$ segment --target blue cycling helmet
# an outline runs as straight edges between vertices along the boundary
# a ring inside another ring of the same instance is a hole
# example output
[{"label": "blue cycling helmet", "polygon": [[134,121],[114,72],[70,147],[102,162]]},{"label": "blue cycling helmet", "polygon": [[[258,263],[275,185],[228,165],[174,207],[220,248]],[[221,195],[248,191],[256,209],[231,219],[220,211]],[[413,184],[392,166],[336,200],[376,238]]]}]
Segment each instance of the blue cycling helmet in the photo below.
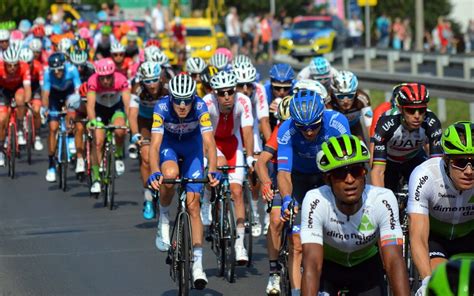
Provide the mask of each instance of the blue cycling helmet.
[{"label": "blue cycling helmet", "polygon": [[291,101],[290,106],[290,115],[293,120],[297,123],[303,125],[309,125],[314,123],[321,119],[323,114],[324,109],[324,105],[323,101],[321,97],[317,92],[310,90],[299,90]]},{"label": "blue cycling helmet", "polygon": [[316,57],[310,62],[309,69],[311,74],[317,76],[327,76],[329,75],[331,70],[331,66],[329,62],[326,58],[322,57]]},{"label": "blue cycling helmet", "polygon": [[19,30],[24,33],[28,33],[30,30],[32,26],[30,21],[26,19],[22,19],[24,20],[21,20],[18,26],[18,30]]},{"label": "blue cycling helmet", "polygon": [[280,83],[285,82],[290,82],[295,78],[295,74],[291,66],[287,64],[277,64],[273,65],[269,72],[271,81],[280,82]]}]

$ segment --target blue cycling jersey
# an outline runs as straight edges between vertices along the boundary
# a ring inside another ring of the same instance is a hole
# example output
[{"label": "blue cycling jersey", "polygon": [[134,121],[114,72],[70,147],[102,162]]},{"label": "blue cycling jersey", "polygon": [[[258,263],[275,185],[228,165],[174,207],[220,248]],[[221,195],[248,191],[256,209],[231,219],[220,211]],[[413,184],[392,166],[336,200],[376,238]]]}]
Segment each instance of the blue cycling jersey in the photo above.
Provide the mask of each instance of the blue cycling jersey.
[{"label": "blue cycling jersey", "polygon": [[57,79],[53,72],[51,71],[49,67],[46,68],[44,74],[44,79],[43,90],[53,92],[53,91],[58,92],[64,92],[72,90],[79,89],[81,82],[79,73],[76,67],[69,63],[65,63],[64,74],[62,79]]},{"label": "blue cycling jersey", "polygon": [[303,173],[315,173],[319,172],[316,161],[316,156],[321,147],[322,143],[326,141],[331,137],[343,134],[350,134],[350,130],[348,121],[344,115],[336,111],[330,110],[325,110],[322,119],[322,126],[315,140],[311,141],[306,140],[301,132],[300,132],[291,118],[285,121],[280,127],[278,131],[278,171],[296,172]]},{"label": "blue cycling jersey", "polygon": [[[176,140],[186,139],[208,131],[213,131],[211,119],[205,102],[199,97],[195,95],[194,103],[190,112],[186,118],[180,119],[174,111],[172,102],[170,96],[166,96],[157,103],[154,108],[153,116],[152,133],[163,133],[165,138],[168,138]],[[202,148],[192,147],[192,149],[200,149]]]}]

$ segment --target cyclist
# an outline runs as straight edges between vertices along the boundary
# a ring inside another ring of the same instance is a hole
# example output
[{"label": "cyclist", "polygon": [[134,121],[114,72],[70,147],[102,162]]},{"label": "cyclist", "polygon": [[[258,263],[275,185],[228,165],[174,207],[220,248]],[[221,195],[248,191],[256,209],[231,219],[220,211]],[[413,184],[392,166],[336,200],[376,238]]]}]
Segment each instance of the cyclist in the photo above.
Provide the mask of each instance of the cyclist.
[{"label": "cyclist", "polygon": [[95,59],[97,60],[111,56],[111,45],[116,42],[117,42],[113,34],[111,34],[112,32],[112,28],[108,25],[104,25],[100,28],[100,32],[98,33],[94,36],[94,40],[93,47],[95,51]]},{"label": "cyclist", "polygon": [[[170,248],[169,227],[169,211],[171,200],[174,194],[174,189],[172,185],[160,185],[162,178],[177,178],[181,173],[182,177],[191,178],[203,178],[203,146],[207,152],[209,163],[209,182],[213,187],[218,185],[219,174],[216,170],[216,149],[211,120],[205,102],[195,95],[195,83],[189,75],[181,74],[174,77],[169,83],[170,95],[163,98],[154,108],[152,130],[152,135],[149,159],[152,173],[148,182],[154,190],[160,190],[160,216],[156,241],[156,245],[162,252]],[[191,217],[192,229],[193,251],[194,258],[192,274],[195,288],[200,290],[204,288],[208,281],[202,266],[202,245],[203,231],[199,206],[202,184],[186,184],[187,196],[187,208]],[[183,158],[182,166],[178,167],[178,158]]]},{"label": "cyclist", "polygon": [[3,151],[10,112],[10,107],[11,99],[14,98],[18,107],[17,112],[17,126],[18,144],[25,145],[26,141],[23,134],[23,118],[25,114],[25,103],[29,102],[31,98],[31,77],[28,64],[22,61],[19,61],[19,52],[13,47],[8,47],[3,53],[3,59],[0,63],[0,166],[5,166],[5,155]]},{"label": "cyclist", "polygon": [[372,122],[372,115],[373,117],[369,96],[359,88],[358,90],[358,81],[356,76],[350,71],[339,71],[333,76],[331,86],[331,98],[330,102],[326,104],[327,107],[340,112],[346,116],[349,122],[351,129],[351,134],[358,136],[360,140],[364,140],[368,134],[368,130]]},{"label": "cyclist", "polygon": [[[303,246],[303,262],[302,295],[316,295],[319,291],[328,295],[336,295],[348,288],[350,295],[385,295],[384,272],[385,268],[393,295],[409,295],[408,276],[402,253],[403,237],[398,217],[398,205],[394,194],[389,190],[366,184],[367,164],[370,158],[369,151],[363,142],[353,135],[343,135],[329,138],[322,146],[317,155],[317,164],[327,185],[307,192],[302,205],[301,242]],[[377,254],[380,248],[381,256]],[[366,277],[368,271],[372,274]]]},{"label": "cyclist", "polygon": [[[96,73],[89,78],[87,86],[87,114],[89,121],[86,127],[99,127],[110,124],[122,126],[125,125],[125,119],[130,103],[130,86],[125,76],[116,71],[115,63],[109,57],[95,62]],[[105,134],[104,130],[96,129],[94,135],[94,143],[91,156],[92,172],[92,182],[90,190],[91,193],[100,193],[99,163],[102,162]],[[126,131],[117,129],[115,135],[117,145],[115,167],[118,176],[123,174],[125,170],[125,166],[123,160],[123,145]]]},{"label": "cyclist", "polygon": [[140,49],[143,45],[143,40],[139,37],[137,32],[133,30],[130,30],[121,40],[121,44],[123,44],[125,51],[124,50],[125,56],[125,57],[134,60],[137,58],[140,52]]},{"label": "cyclist", "polygon": [[437,265],[448,260],[453,254],[472,252],[474,243],[474,123],[465,121],[461,121],[450,125],[444,132],[441,139],[442,146],[444,150],[444,156],[427,160],[413,170],[409,182],[409,197],[407,210],[410,220],[409,229],[411,250],[413,259],[421,278],[423,279],[419,293],[425,288],[433,271]]},{"label": "cyclist", "polygon": [[[214,136],[216,141],[218,161],[218,165],[240,166],[244,165],[243,143],[247,152],[246,163],[251,171],[255,160],[253,156],[254,149],[253,138],[253,124],[252,105],[249,98],[242,93],[236,92],[237,78],[232,72],[221,71],[212,77],[211,84],[214,92],[206,95],[203,99],[207,104],[211,118],[211,121],[215,131]],[[242,265],[246,264],[248,260],[248,255],[244,245],[245,225],[245,210],[242,192],[242,185],[244,177],[244,168],[237,168],[230,171],[229,178],[230,188],[235,207],[236,225],[237,238],[235,244],[235,260]],[[203,216],[203,220],[210,220]]]},{"label": "cyclist", "polygon": [[203,73],[207,66],[206,62],[201,58],[199,57],[192,57],[187,59],[186,64],[186,70],[196,82],[196,91],[198,96],[202,98],[206,95],[206,93],[202,82],[201,75]]},{"label": "cyclist", "polygon": [[306,79],[310,79],[315,80],[319,82],[326,87],[327,91],[330,93],[333,76],[337,73],[336,69],[332,67],[327,59],[323,57],[316,57],[311,60],[309,65],[304,68],[299,72],[297,76],[297,80]]},{"label": "cyclist", "polygon": [[438,266],[438,268],[434,271],[433,276],[429,283],[425,295],[436,296],[450,295],[465,296],[472,295],[474,288],[474,263],[472,258],[459,258],[444,263]]},{"label": "cyclist", "polygon": [[399,185],[402,175],[407,182],[414,168],[423,162],[426,158],[426,154],[423,148],[426,142],[429,144],[429,153],[430,157],[437,157],[442,155],[442,150],[440,141],[442,132],[440,122],[434,113],[427,109],[427,105],[429,101],[429,95],[428,91],[424,85],[416,83],[409,83],[398,89],[394,96],[399,112],[393,115],[389,115],[383,116],[378,120],[374,136],[370,139],[374,144],[374,153],[372,157],[372,164],[371,179],[373,185],[388,188],[397,193]]},{"label": "cyclist", "polygon": [[174,22],[171,27],[171,34],[173,42],[173,46],[175,51],[177,55],[177,61],[178,65],[182,66],[186,59],[186,29],[184,25],[183,25],[180,17],[175,17]]},{"label": "cyclist", "polygon": [[[261,184],[261,192],[262,198],[271,203],[270,219],[268,228],[270,232],[266,233],[267,237],[267,246],[269,261],[269,278],[266,289],[267,295],[279,295],[280,291],[280,278],[278,260],[278,251],[281,244],[281,235],[283,224],[280,219],[281,211],[281,199],[280,195],[274,195],[271,185],[276,184],[276,168],[278,144],[277,139],[279,124],[274,129],[269,139],[266,143],[256,163],[256,170]],[[281,123],[290,118],[289,107],[292,96],[286,96],[280,103],[278,107],[278,118]]]},{"label": "cyclist", "polygon": [[212,92],[213,91],[210,83],[212,77],[220,71],[215,67],[211,65],[208,65],[205,69],[200,76],[200,77],[202,81],[201,90],[197,92],[205,95],[204,96]]},{"label": "cyclist", "polygon": [[[278,169],[277,178],[278,186],[282,200],[282,215],[285,220],[289,214],[286,209],[293,198],[297,205],[302,203],[303,198],[307,191],[323,185],[322,175],[318,171],[315,160],[316,154],[320,149],[322,143],[332,136],[349,133],[350,131],[347,119],[341,113],[331,110],[325,110],[323,101],[320,95],[313,90],[302,89],[297,91],[290,103],[290,114],[291,118],[282,123],[278,131]],[[293,229],[293,233],[289,236],[290,248],[289,260],[291,264],[289,268],[290,279],[293,295],[298,295],[301,281],[300,267],[301,263],[301,245],[297,226]],[[299,224],[297,220],[295,225]]]},{"label": "cyclist", "polygon": [[[257,155],[262,151],[263,146],[261,134],[265,142],[269,139],[272,131],[270,126],[268,104],[264,86],[257,82],[257,70],[252,64],[246,63],[242,63],[240,64],[234,64],[233,71],[237,78],[237,83],[236,90],[250,98],[252,104],[252,108],[254,121],[253,129],[254,141],[254,154]],[[252,184],[252,193],[253,197],[252,201],[253,205],[254,225],[252,225],[252,235],[256,237],[260,236],[262,231],[262,226],[259,218],[258,207],[258,193],[260,189],[259,184]]]},{"label": "cyclist", "polygon": [[133,64],[133,60],[129,57],[125,57],[125,48],[121,43],[117,42],[113,43],[110,50],[112,59],[114,62],[116,67],[116,71],[122,74],[129,79],[131,78],[131,68]]},{"label": "cyclist", "polygon": [[42,88],[42,103],[45,108],[44,112],[48,114],[49,127],[48,152],[49,164],[45,179],[49,182],[56,182],[56,166],[55,157],[57,142],[57,134],[59,127],[59,116],[53,112],[61,112],[64,106],[68,107],[68,111],[72,111],[79,107],[80,99],[78,92],[81,84],[77,68],[71,64],[67,62],[64,54],[58,52],[51,55],[48,60],[48,66],[45,70],[44,75],[44,80]]},{"label": "cyclist", "polygon": [[150,169],[149,154],[149,145],[143,143],[143,139],[149,141],[151,138],[151,132],[153,112],[154,107],[159,100],[164,96],[161,78],[162,71],[160,65],[155,62],[143,62],[139,68],[140,78],[139,82],[132,86],[132,93],[130,103],[130,108],[129,121],[131,132],[131,143],[140,146],[140,170],[144,188],[144,208],[143,215],[145,219],[151,219],[155,217],[152,192],[148,188],[146,182],[151,173]]},{"label": "cyclist", "polygon": [[43,145],[41,142],[40,133],[41,121],[40,110],[42,106],[41,97],[41,89],[43,82],[43,69],[42,64],[34,59],[34,54],[32,50],[28,48],[21,48],[19,55],[20,62],[21,61],[28,63],[31,76],[31,84],[32,96],[31,105],[34,118],[35,137],[34,148],[35,150],[39,151],[43,150]]},{"label": "cyclist", "polygon": [[0,29],[0,60],[4,59],[3,58],[3,52],[5,52],[8,48],[10,44],[10,31],[5,29]]},{"label": "cyclist", "polygon": [[286,97],[292,93],[292,87],[294,82],[295,76],[294,72],[291,66],[287,64],[276,64],[271,67],[269,74],[271,79],[265,83],[265,88],[269,107],[270,115],[270,123],[272,130],[276,125],[278,120],[275,115],[277,113],[277,109],[278,105],[282,98]]},{"label": "cyclist", "polygon": [[230,71],[232,67],[231,67],[229,58],[228,57],[228,56],[223,53],[214,53],[211,57],[209,63],[211,65],[215,67],[220,71]]}]

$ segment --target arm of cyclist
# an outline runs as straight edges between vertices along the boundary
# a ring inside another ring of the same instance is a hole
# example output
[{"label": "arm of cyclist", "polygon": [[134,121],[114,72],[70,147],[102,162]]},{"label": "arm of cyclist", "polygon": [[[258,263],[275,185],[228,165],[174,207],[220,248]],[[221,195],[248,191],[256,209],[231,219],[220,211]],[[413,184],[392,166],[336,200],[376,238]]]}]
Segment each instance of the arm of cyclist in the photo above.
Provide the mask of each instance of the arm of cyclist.
[{"label": "arm of cyclist", "polygon": [[[122,99],[124,107],[125,115],[126,113],[127,117],[129,116],[130,102],[131,95],[129,87],[128,89],[122,90]],[[128,85],[128,82],[127,83]]]},{"label": "arm of cyclist", "polygon": [[247,155],[247,157],[246,162],[249,168],[249,172],[253,172],[254,168],[253,166],[255,161],[255,159],[253,155],[254,149],[253,129],[251,126],[247,126],[242,128],[243,139],[245,148]]},{"label": "arm of cyclist", "polygon": [[388,140],[385,134],[382,126],[383,122],[382,120],[379,120],[374,135],[371,139],[371,143],[373,143],[373,151],[370,161],[372,165],[371,175],[372,185],[377,186],[384,187],[384,183],[385,165],[387,156],[387,152],[386,150],[387,146],[386,144]]},{"label": "arm of cyclist", "polygon": [[385,169],[385,165],[373,163],[372,165],[371,176],[371,180],[373,185],[375,186],[384,187],[384,179]]},{"label": "arm of cyclist", "polygon": [[309,243],[307,244],[303,244],[303,256],[304,260],[302,262],[303,267],[303,271],[301,287],[301,295],[306,296],[313,295],[317,295],[320,285],[320,277],[322,272],[323,258],[324,254],[322,245],[315,243]]},{"label": "arm of cyclist", "polygon": [[409,216],[410,222],[409,227],[410,243],[413,260],[421,278],[423,279],[431,275],[431,271],[428,242],[430,225],[429,222],[429,216],[424,214],[410,213]]},{"label": "arm of cyclist", "polygon": [[96,119],[95,107],[96,103],[96,92],[89,89],[88,93],[87,94],[87,104],[86,109],[87,107],[87,113],[89,121],[92,121]]},{"label": "arm of cyclist", "polygon": [[163,131],[160,132],[159,121],[156,121],[157,114],[154,114],[154,119],[152,129],[151,141],[150,146],[149,152],[150,170],[152,173],[148,180],[148,184],[153,190],[160,191],[160,185],[162,181],[163,177],[161,173],[159,164],[160,162],[160,148],[162,143],[163,137]]},{"label": "arm of cyclist", "polygon": [[439,157],[443,156],[443,150],[441,145],[441,141],[442,133],[441,123],[434,113],[430,112],[427,115],[428,117],[426,121],[428,126],[426,133],[428,135],[429,153],[429,157]]},{"label": "arm of cyclist", "polygon": [[217,150],[213,132],[211,131],[213,130],[202,133],[204,147],[205,149],[208,160],[209,174],[208,172],[209,184],[213,187],[218,186],[220,179],[220,175],[221,173],[217,171]]},{"label": "arm of cyclist", "polygon": [[273,158],[273,154],[267,151],[267,146],[265,146],[264,151],[261,152],[255,166],[258,177],[262,183],[261,190],[262,198],[267,201],[271,201],[273,198],[272,181],[268,173],[267,163]]},{"label": "arm of cyclist", "polygon": [[381,248],[381,252],[384,264],[385,269],[389,280],[392,291],[394,296],[401,295],[408,295],[410,294],[408,282],[408,277],[405,262],[403,258],[401,246],[392,245],[390,246],[385,246]]},{"label": "arm of cyclist", "polygon": [[259,121],[260,132],[262,133],[265,142],[267,142],[268,141],[270,137],[272,132],[270,124],[269,118],[267,115],[266,117],[262,117]]}]

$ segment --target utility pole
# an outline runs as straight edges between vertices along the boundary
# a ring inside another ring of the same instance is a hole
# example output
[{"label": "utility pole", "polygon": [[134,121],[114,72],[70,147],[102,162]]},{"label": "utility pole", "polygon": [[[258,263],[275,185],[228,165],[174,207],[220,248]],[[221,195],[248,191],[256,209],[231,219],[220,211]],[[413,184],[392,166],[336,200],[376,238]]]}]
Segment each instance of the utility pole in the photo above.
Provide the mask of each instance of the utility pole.
[{"label": "utility pole", "polygon": [[270,12],[274,17],[275,15],[276,9],[275,0],[270,0]]},{"label": "utility pole", "polygon": [[366,37],[365,44],[366,48],[370,48],[371,46],[371,37],[370,32],[371,34],[370,25],[370,12],[369,1],[367,0],[365,2],[365,33]]},{"label": "utility pole", "polygon": [[424,0],[415,0],[415,27],[416,31],[415,40],[415,49],[418,51],[422,51],[423,49],[424,26]]}]

